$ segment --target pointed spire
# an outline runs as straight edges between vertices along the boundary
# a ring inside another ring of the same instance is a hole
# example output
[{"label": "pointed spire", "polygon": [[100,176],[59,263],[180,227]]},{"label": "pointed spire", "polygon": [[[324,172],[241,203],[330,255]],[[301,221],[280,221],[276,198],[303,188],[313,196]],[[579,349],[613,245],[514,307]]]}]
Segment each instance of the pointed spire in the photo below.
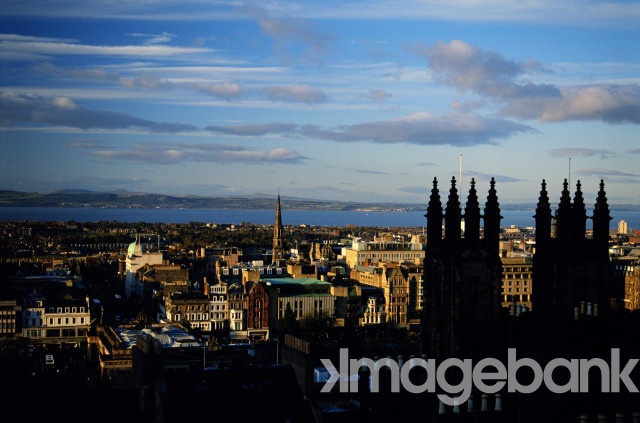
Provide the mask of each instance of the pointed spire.
[{"label": "pointed spire", "polygon": [[455,177],[452,177],[451,186],[445,211],[445,239],[452,240],[456,240],[461,238],[461,211]]},{"label": "pointed spire", "polygon": [[604,181],[600,180],[600,188],[597,197],[592,218],[593,222],[593,238],[604,244],[608,245],[609,235],[609,227],[611,218],[606,196]]},{"label": "pointed spire", "polygon": [[495,178],[492,177],[490,183],[490,187],[485,205],[484,214],[484,238],[492,242],[497,243],[496,248],[499,248],[500,230],[500,222],[502,218],[500,214],[499,202],[498,201],[497,192],[495,188]]},{"label": "pointed spire", "polygon": [[283,229],[281,213],[281,207],[280,196],[279,192],[277,197],[276,212],[276,217],[274,227],[274,231],[272,251],[272,263],[276,263],[279,259],[280,260],[284,259],[283,236]]},{"label": "pointed spire", "polygon": [[479,203],[475,186],[475,178],[471,178],[471,186],[469,192],[465,209],[465,238],[475,240],[479,239],[480,231],[480,220],[481,216]]},{"label": "pointed spire", "polygon": [[579,179],[576,184],[576,191],[574,197],[572,209],[572,234],[575,240],[584,239],[586,234],[586,224],[587,216],[584,201],[583,195],[581,189],[581,183]]},{"label": "pointed spire", "polygon": [[536,244],[539,245],[551,238],[551,225],[552,215],[549,198],[546,187],[546,182],[543,178],[541,185],[541,188],[537,206],[535,215],[534,215],[536,231]]},{"label": "pointed spire", "polygon": [[570,240],[571,236],[571,221],[572,209],[570,193],[569,193],[567,180],[565,177],[563,184],[563,190],[561,194],[560,202],[556,214],[556,226],[557,224],[556,233],[558,239]]},{"label": "pointed spire", "polygon": [[437,178],[434,177],[430,198],[425,216],[427,220],[427,250],[430,246],[434,247],[440,243],[442,239],[442,226],[443,212],[441,200],[439,192]]}]

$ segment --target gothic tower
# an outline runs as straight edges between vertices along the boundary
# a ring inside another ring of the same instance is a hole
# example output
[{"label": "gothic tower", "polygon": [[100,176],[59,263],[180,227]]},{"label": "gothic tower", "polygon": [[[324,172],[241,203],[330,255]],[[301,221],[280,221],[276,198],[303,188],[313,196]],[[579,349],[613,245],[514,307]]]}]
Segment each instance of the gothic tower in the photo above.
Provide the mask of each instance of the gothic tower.
[{"label": "gothic tower", "polygon": [[617,295],[613,287],[612,269],[608,254],[609,224],[611,219],[604,189],[604,182],[600,181],[600,187],[593,213],[593,237],[587,237],[586,223],[588,218],[583,198],[581,183],[577,181],[575,194],[572,201],[566,178],[555,215],[555,232],[551,228],[552,215],[545,181],[543,180],[535,216],[536,228],[536,247],[533,259],[533,304],[532,311],[543,320],[562,320],[573,319],[575,312],[587,314],[596,312],[602,314],[607,312]]},{"label": "gothic tower", "polygon": [[272,264],[280,263],[279,262],[284,259],[283,234],[283,227],[281,213],[281,206],[280,197],[279,193],[277,199],[276,212],[276,216],[274,228],[274,232],[272,250]]},{"label": "gothic tower", "polygon": [[[495,180],[492,178],[483,217],[480,211],[474,179],[472,179],[463,216],[454,177],[451,182],[447,203],[443,214],[436,178],[434,180],[426,215],[427,221],[427,239],[424,264],[426,309],[425,335],[429,356],[440,360],[451,357],[472,358],[487,353],[479,347],[492,345],[494,322],[501,313],[500,295],[502,268],[499,254],[500,212],[495,189]],[[481,237],[480,221],[484,217],[484,233]],[[465,221],[465,232],[461,230],[463,217]],[[444,217],[444,235],[442,229]]]}]

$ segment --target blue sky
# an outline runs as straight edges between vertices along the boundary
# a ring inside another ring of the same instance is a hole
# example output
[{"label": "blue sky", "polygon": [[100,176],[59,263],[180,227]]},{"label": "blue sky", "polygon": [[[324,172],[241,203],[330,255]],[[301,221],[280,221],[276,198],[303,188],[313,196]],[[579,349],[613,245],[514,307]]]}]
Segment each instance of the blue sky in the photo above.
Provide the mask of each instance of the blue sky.
[{"label": "blue sky", "polygon": [[570,179],[572,193],[579,179],[587,204],[593,204],[600,180],[604,180],[609,204],[640,204],[640,3],[636,1],[417,1],[238,1],[173,0],[134,2],[112,1],[0,1],[0,189],[45,192],[67,188],[106,191],[122,190],[180,195],[248,195],[256,193],[330,200],[413,203],[426,203],[434,176],[445,192],[462,167],[462,187],[464,198],[473,177],[482,203],[494,176],[500,203],[536,202],[544,178],[553,204],[558,202],[564,178]]}]

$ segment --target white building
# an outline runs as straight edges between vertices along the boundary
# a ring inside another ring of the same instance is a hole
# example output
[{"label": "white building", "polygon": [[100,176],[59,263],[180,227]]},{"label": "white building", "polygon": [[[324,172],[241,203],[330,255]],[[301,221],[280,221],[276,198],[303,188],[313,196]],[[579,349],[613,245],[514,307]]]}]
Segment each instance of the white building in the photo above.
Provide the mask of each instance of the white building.
[{"label": "white building", "polygon": [[423,247],[423,237],[414,234],[411,240],[407,242],[390,237],[368,242],[360,240],[356,240],[348,247],[343,248],[343,256],[348,267],[377,265],[378,263],[392,261],[400,263],[406,263],[419,264],[424,260],[425,254]]},{"label": "white building", "polygon": [[216,330],[225,329],[229,319],[229,312],[227,300],[227,283],[221,282],[210,287],[210,307],[211,329]]},{"label": "white building", "polygon": [[365,310],[361,319],[361,325],[378,324],[385,323],[386,321],[385,304],[378,304],[378,300],[374,297],[369,297],[367,303],[367,307]]},{"label": "white building", "polygon": [[163,254],[160,252],[146,252],[144,247],[141,243],[138,235],[136,241],[130,244],[127,251],[125,266],[125,293],[128,299],[135,295],[142,299],[143,291],[142,282],[138,279],[136,274],[138,270],[146,265],[159,265],[163,264]]},{"label": "white building", "polygon": [[618,231],[617,229],[618,234],[622,235],[626,235],[628,232],[628,225],[626,221],[622,220],[621,219],[618,223]]}]

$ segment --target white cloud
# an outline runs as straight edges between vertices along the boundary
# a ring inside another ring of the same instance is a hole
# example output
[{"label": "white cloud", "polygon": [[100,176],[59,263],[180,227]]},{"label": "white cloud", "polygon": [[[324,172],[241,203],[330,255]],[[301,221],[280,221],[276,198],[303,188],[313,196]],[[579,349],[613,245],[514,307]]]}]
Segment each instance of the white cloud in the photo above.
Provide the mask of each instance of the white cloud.
[{"label": "white cloud", "polygon": [[536,119],[546,122],[554,122],[574,120],[598,120],[610,123],[619,123],[623,122],[640,123],[640,86],[636,84],[622,85],[607,84],[559,87],[548,84],[537,84],[523,78],[526,72],[544,70],[538,62],[519,63],[506,59],[498,53],[481,50],[462,41],[455,40],[448,43],[439,42],[429,46],[418,45],[412,49],[415,53],[425,58],[437,81],[454,86],[462,92],[471,92],[494,101],[502,107],[501,111],[503,115],[525,119]]},{"label": "white cloud", "polygon": [[120,162],[125,161],[168,165],[189,162],[208,162],[224,164],[240,163],[251,164],[279,163],[286,164],[297,164],[307,159],[297,151],[284,148],[276,148],[264,151],[260,150],[250,150],[238,145],[230,145],[214,143],[203,143],[199,144],[189,143],[134,143],[123,147],[107,149],[102,146],[93,146],[89,144],[77,146],[89,150],[89,154],[94,157],[110,161],[112,160]]},{"label": "white cloud", "polygon": [[130,45],[118,46],[82,44],[53,38],[49,39],[38,37],[23,36],[12,34],[3,34],[2,41],[0,45],[0,58],[8,60],[17,55],[36,57],[48,57],[60,55],[89,55],[133,57],[161,57],[167,59],[174,59],[189,55],[205,53],[211,53],[212,49],[197,47],[180,47],[154,44],[146,45]]}]

